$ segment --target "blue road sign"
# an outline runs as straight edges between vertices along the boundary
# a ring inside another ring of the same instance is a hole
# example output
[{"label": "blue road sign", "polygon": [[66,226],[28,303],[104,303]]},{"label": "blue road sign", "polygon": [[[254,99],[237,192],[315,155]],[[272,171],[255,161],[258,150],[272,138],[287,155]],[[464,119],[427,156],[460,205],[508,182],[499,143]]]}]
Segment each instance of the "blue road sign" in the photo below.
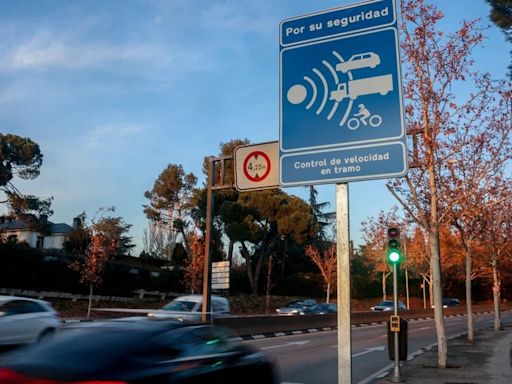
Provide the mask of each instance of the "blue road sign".
[{"label": "blue road sign", "polygon": [[[285,20],[280,24],[280,183],[284,186],[339,182],[403,176],[407,171],[407,154],[402,105],[400,63],[398,48],[398,36],[395,5],[393,0],[375,0],[350,6]],[[341,172],[339,161],[346,166],[346,172]],[[350,163],[354,158],[363,159],[355,165]]]}]

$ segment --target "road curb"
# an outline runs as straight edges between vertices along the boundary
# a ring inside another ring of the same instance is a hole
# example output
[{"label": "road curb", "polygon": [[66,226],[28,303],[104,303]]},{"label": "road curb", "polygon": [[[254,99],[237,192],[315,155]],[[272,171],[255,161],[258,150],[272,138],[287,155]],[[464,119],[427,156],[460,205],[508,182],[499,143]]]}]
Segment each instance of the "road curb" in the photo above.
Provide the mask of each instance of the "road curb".
[{"label": "road curb", "polygon": [[[314,328],[291,330],[279,332],[272,332],[258,333],[238,336],[232,339],[235,340],[241,341],[246,340],[256,340],[266,338],[271,338],[285,336],[289,336],[301,334],[308,334],[321,332],[326,331],[332,331],[337,330],[337,327],[320,327],[318,328]],[[356,324],[351,325],[351,328],[359,328],[380,325],[386,324],[388,321],[383,321],[381,322],[376,322]],[[409,321],[417,321],[434,320],[434,317],[418,317],[420,318],[406,319]],[[468,314],[452,314],[444,316],[445,318],[456,317],[466,317]],[[437,344],[432,345],[425,348],[420,354],[425,352],[429,350]],[[485,311],[481,312],[476,312],[473,314],[488,314],[493,312],[491,311]],[[460,334],[455,337],[461,336]],[[412,357],[415,358],[416,356]]]},{"label": "road curb", "polygon": [[[337,330],[337,326],[322,326],[320,327],[310,327],[306,328],[290,329],[283,331],[271,331],[273,332],[258,331],[251,333],[239,335],[233,338],[233,340],[256,340],[261,339],[295,335],[316,333],[320,332]],[[67,319],[62,322],[68,324],[91,322],[108,320],[110,319]],[[387,320],[386,321],[352,324],[350,328],[358,328],[374,326],[386,324]],[[422,317],[407,319],[409,321],[421,321],[432,320],[435,318],[428,316],[430,317]],[[468,314],[451,314],[443,316],[446,318],[455,317],[464,317]],[[485,314],[492,313],[492,311],[482,311],[478,312],[474,312],[474,314]]]}]

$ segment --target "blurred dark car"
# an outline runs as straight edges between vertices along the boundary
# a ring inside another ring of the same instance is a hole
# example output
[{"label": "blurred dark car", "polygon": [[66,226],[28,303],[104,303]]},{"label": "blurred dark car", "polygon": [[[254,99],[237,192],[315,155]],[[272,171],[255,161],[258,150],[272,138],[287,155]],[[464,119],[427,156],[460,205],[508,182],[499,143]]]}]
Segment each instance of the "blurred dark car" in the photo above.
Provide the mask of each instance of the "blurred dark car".
[{"label": "blurred dark car", "polygon": [[314,314],[322,314],[333,313],[337,313],[337,306],[336,304],[324,303],[320,303],[322,304],[317,304],[311,307],[311,313]]},{"label": "blurred dark car", "polygon": [[460,306],[460,302],[459,299],[455,298],[445,298],[442,300],[443,306],[444,308],[451,307],[456,307]]},{"label": "blurred dark car", "polygon": [[[380,302],[380,303],[376,305],[371,307],[370,309],[374,311],[393,311],[394,307],[393,300],[385,300]],[[401,310],[405,310],[407,309],[403,302],[399,301],[398,302],[398,309]]]},{"label": "blurred dark car", "polygon": [[95,322],[69,329],[65,329],[58,333],[52,341],[23,349],[6,356],[0,360],[0,383],[5,384],[72,384],[164,384],[193,384],[206,383],[213,384],[242,382],[247,383],[278,383],[272,362],[262,353],[230,340],[231,334],[226,328],[207,325],[186,323],[177,321],[153,319],[128,320]]},{"label": "blurred dark car", "polygon": [[310,299],[308,300],[301,300],[293,301],[289,302],[286,306],[276,309],[276,313],[279,315],[303,315],[312,313],[311,308],[318,303],[314,300]]},{"label": "blurred dark car", "polygon": [[[460,306],[460,302],[459,299],[455,298],[443,298],[442,301],[442,307],[445,308],[452,307],[456,307]],[[434,308],[434,304],[430,307]]]}]

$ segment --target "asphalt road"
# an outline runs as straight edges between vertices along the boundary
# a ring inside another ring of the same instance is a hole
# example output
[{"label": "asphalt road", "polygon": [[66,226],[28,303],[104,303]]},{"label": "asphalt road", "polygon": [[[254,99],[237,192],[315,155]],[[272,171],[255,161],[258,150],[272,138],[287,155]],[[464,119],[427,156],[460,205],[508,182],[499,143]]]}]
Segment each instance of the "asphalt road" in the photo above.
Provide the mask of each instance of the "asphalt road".
[{"label": "asphalt road", "polygon": [[[254,345],[263,350],[274,358],[280,373],[282,383],[321,384],[330,384],[337,383],[337,331],[322,332],[245,341],[245,343]],[[352,345],[352,382],[362,384],[367,383],[392,368],[392,361],[388,359],[386,325],[375,325],[351,329]],[[433,320],[409,321],[409,339],[408,352],[409,356],[436,343],[437,339]],[[467,319],[464,315],[456,317],[444,317],[446,332],[448,338],[467,333]],[[493,327],[493,314],[474,315],[475,329]],[[512,314],[508,312],[503,312],[503,320],[508,322],[512,321]]]}]

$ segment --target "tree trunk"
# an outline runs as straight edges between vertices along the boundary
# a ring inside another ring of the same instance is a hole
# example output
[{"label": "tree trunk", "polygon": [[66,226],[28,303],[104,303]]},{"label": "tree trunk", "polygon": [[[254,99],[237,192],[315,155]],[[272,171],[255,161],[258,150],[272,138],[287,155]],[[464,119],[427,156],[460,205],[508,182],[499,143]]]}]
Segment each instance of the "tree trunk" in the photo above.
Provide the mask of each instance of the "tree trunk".
[{"label": "tree trunk", "polygon": [[184,229],[182,228],[181,227],[180,232],[181,233],[183,240],[185,249],[189,257],[192,256],[192,252],[191,251],[189,242]]},{"label": "tree trunk", "polygon": [[85,318],[90,319],[90,316],[92,304],[93,289],[93,285],[91,283],[89,286],[89,298],[88,302],[87,317]]},{"label": "tree trunk", "polygon": [[426,288],[427,280],[424,274],[423,277],[423,297],[424,309],[426,309],[427,308],[426,303],[426,295],[425,291],[426,293]]},{"label": "tree trunk", "polygon": [[241,242],[242,246],[241,253],[246,262],[246,269],[249,282],[251,289],[251,291],[254,291],[254,285],[255,283],[253,278],[252,265],[249,252],[243,241]]},{"label": "tree trunk", "polygon": [[256,266],[254,270],[253,279],[254,285],[252,291],[252,295],[257,297],[258,293],[258,289],[259,279],[265,255],[265,249],[263,248],[260,252],[258,256],[258,259],[256,263]]},{"label": "tree trunk", "polygon": [[329,303],[330,299],[330,293],[331,283],[329,282],[328,281],[327,286],[326,302],[327,303]]},{"label": "tree trunk", "polygon": [[472,309],[472,289],[471,284],[472,264],[471,254],[468,250],[466,253],[466,275],[465,279],[466,293],[467,320],[467,325],[468,335],[467,337],[468,341],[472,343],[474,340],[474,329]]},{"label": "tree trunk", "polygon": [[431,308],[434,304],[433,284],[433,280],[432,267],[431,270],[429,278],[429,298],[430,306]]},{"label": "tree trunk", "polygon": [[496,255],[493,255],[492,263],[493,281],[493,288],[494,314],[494,329],[497,331],[502,329],[501,322],[500,297],[500,287],[501,283],[498,275],[497,266],[497,259]]},{"label": "tree trunk", "polygon": [[270,296],[271,282],[272,262],[272,255],[270,255],[269,258],[268,263],[267,276],[266,295],[265,309],[265,313],[268,314],[270,302]]},{"label": "tree trunk", "polygon": [[230,268],[231,270],[233,254],[234,246],[234,241],[230,239],[229,238],[228,252],[227,259],[229,263]]},{"label": "tree trunk", "polygon": [[410,305],[409,288],[409,281],[408,274],[408,270],[406,267],[405,271],[405,275],[406,285],[405,284],[406,292],[406,303],[407,309],[410,309]]},{"label": "tree trunk", "polygon": [[384,271],[382,275],[382,286],[383,300],[386,300],[387,294],[386,285],[387,273]]},{"label": "tree trunk", "polygon": [[446,368],[447,362],[447,346],[443,314],[442,297],[441,270],[439,248],[439,234],[438,227],[434,225],[429,229],[430,243],[431,261],[433,277],[432,281],[434,298],[434,316],[436,328],[438,347],[438,368]]}]

